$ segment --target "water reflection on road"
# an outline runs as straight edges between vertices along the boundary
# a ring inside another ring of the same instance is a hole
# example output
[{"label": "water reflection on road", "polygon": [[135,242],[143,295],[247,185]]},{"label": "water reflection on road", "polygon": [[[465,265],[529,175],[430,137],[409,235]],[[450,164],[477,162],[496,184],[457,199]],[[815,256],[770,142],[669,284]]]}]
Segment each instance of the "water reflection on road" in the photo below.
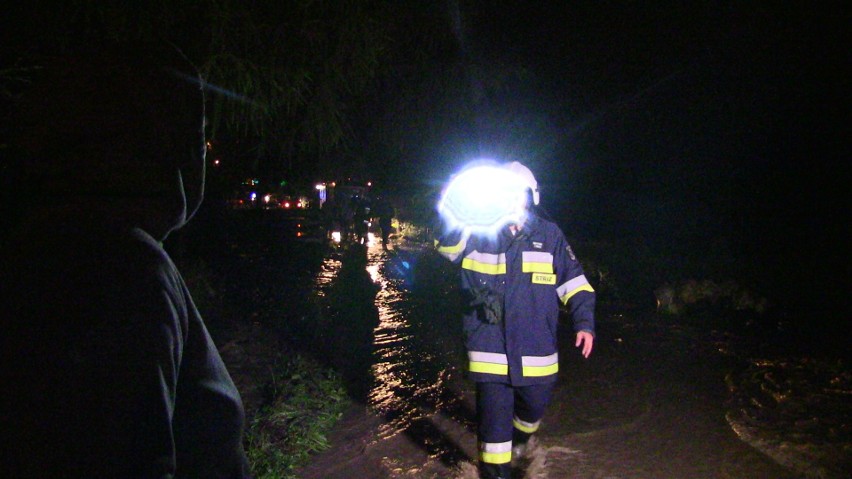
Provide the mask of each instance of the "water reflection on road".
[{"label": "water reflection on road", "polygon": [[386,277],[382,268],[384,255],[374,250],[369,254],[369,264],[366,268],[371,278],[380,288],[375,301],[378,311],[379,323],[374,331],[375,362],[372,367],[373,385],[369,393],[368,404],[375,410],[394,420],[385,424],[383,434],[390,434],[410,423],[416,413],[406,406],[407,398],[416,396],[417,392],[412,381],[411,367],[415,359],[410,344],[412,340],[409,323],[401,309],[404,294],[395,281]]},{"label": "water reflection on road", "polygon": [[[455,467],[476,457],[476,439],[470,383],[463,378],[464,355],[458,322],[456,276],[440,258],[414,247],[389,251],[374,247],[325,260],[316,280],[317,293],[328,309],[329,337],[315,347],[333,351],[358,404],[354,413],[344,418],[332,438],[333,448],[315,458],[298,476],[304,479],[378,478],[456,478]],[[556,478],[610,478],[643,477],[700,478],[767,477],[788,479],[796,476],[744,442],[730,428],[724,416],[727,390],[723,379],[733,360],[719,353],[706,328],[646,312],[601,311],[594,355],[586,361],[574,348],[571,328],[560,328],[560,377],[539,435],[544,462],[528,469],[525,477]]]},{"label": "water reflection on road", "polygon": [[[449,297],[444,293],[447,284],[455,284],[455,277],[442,270],[447,264],[414,244],[403,249],[384,250],[379,246],[345,248],[328,256],[317,273],[314,283],[315,295],[323,306],[329,334],[324,345],[337,360],[355,402],[364,405],[367,416],[344,419],[348,443],[339,443],[334,455],[318,457],[314,464],[302,471],[303,477],[354,477],[353,467],[363,478],[408,477],[450,477],[450,469],[475,454],[470,384],[463,380],[460,328]],[[370,301],[369,307],[359,303]]]},{"label": "water reflection on road", "polygon": [[452,405],[442,401],[455,395],[446,386],[444,381],[459,369],[453,364],[449,350],[440,351],[433,338],[423,337],[428,332],[416,320],[437,321],[442,319],[425,303],[418,301],[412,290],[416,256],[402,253],[398,251],[390,252],[375,247],[368,250],[368,264],[366,268],[371,278],[380,288],[376,296],[375,303],[378,310],[378,324],[374,330],[374,363],[372,367],[372,384],[368,399],[369,407],[387,419],[380,432],[385,437],[408,429],[427,416]]},{"label": "water reflection on road", "polygon": [[330,257],[324,259],[317,274],[316,274],[314,282],[316,295],[321,298],[327,296],[327,291],[331,286],[337,277],[341,267],[342,263],[339,259]]}]

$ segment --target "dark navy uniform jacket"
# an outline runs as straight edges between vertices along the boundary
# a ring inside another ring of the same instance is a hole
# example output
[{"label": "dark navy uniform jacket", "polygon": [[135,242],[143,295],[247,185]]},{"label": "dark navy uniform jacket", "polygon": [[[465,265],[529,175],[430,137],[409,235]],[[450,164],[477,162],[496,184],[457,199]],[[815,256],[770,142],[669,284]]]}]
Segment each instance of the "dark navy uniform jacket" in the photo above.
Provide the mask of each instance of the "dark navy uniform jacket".
[{"label": "dark navy uniform jacket", "polygon": [[586,331],[594,334],[594,316],[595,294],[563,234],[555,224],[530,214],[522,229],[513,235],[508,226],[501,229],[495,237],[469,236],[457,231],[446,234],[436,242],[438,252],[452,261],[461,265],[462,286],[470,305],[463,318],[466,348],[468,352],[470,373],[473,380],[484,382],[501,382],[519,386],[554,382],[558,368],[557,325],[561,302],[568,305],[575,331]]}]

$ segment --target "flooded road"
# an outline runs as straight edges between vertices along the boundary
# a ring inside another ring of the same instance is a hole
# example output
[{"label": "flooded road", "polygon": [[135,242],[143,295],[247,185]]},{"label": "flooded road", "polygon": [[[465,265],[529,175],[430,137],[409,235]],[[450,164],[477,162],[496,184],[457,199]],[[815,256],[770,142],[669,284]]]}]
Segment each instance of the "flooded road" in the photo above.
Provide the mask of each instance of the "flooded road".
[{"label": "flooded road", "polygon": [[542,440],[547,446],[545,473],[532,477],[555,478],[771,478],[781,479],[798,477],[743,441],[732,431],[725,418],[727,393],[723,376],[732,364],[695,331],[663,321],[651,315],[610,313],[599,318],[599,332],[594,361],[581,361],[571,357],[563,369],[563,377],[557,387],[557,399],[547,417],[548,423],[542,430]]},{"label": "flooded road", "polygon": [[[450,477],[450,471],[460,462],[470,460],[475,451],[473,408],[470,387],[464,380],[461,370],[464,353],[458,340],[456,315],[450,306],[454,279],[448,276],[442,265],[420,248],[414,247],[387,251],[376,245],[359,251],[357,247],[343,253],[337,280],[324,295],[331,300],[329,308],[334,321],[355,321],[367,326],[358,331],[348,327],[335,329],[329,342],[340,345],[335,349],[355,405],[342,421],[332,441],[333,449],[321,455],[298,476],[308,478],[357,477],[372,478],[403,477]],[[359,308],[350,302],[353,285],[371,290],[370,308]],[[364,341],[361,347],[350,343],[356,336]],[[361,311],[361,317],[351,317],[351,311]],[[318,285],[329,274],[323,270]]]},{"label": "flooded road", "polygon": [[[331,436],[332,448],[320,454],[297,475],[303,478],[469,478],[476,451],[472,385],[463,376],[464,357],[456,308],[456,276],[448,264],[426,249],[414,245],[387,251],[373,245],[367,249],[343,251],[326,258],[314,281],[315,295],[328,328],[317,349],[333,356],[332,364],[341,371],[354,402]],[[793,472],[742,438],[729,422],[730,392],[726,377],[743,359],[725,352],[731,348],[724,335],[697,324],[679,324],[652,311],[613,310],[605,304],[599,308],[596,347],[592,357],[584,361],[575,348],[566,319],[561,330],[560,374],[551,408],[546,413],[539,436],[541,447],[517,472],[517,478],[769,478],[826,477]]]}]

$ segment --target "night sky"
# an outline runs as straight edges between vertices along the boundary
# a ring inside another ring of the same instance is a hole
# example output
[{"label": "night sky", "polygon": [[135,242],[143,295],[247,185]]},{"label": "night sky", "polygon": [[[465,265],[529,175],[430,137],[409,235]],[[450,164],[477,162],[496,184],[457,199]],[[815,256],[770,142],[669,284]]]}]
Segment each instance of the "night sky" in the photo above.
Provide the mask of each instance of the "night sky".
[{"label": "night sky", "polygon": [[673,7],[654,3],[608,2],[577,6],[570,2],[460,2],[459,42],[473,70],[473,89],[478,84],[476,75],[492,74],[499,64],[524,70],[523,78],[499,92],[486,92],[481,112],[506,111],[499,126],[486,120],[467,146],[467,155],[513,153],[538,173],[545,208],[566,227],[568,236],[635,244],[654,252],[684,258],[682,274],[753,278],[816,316],[847,310],[848,259],[842,250],[849,238],[843,163],[849,159],[848,75],[842,72],[850,63],[844,11],[824,3],[776,6],[732,5],[725,2],[683,3]]},{"label": "night sky", "polygon": [[[563,226],[569,239],[610,244],[630,254],[668,258],[671,268],[662,268],[658,276],[675,280],[690,277],[734,278],[764,286],[817,317],[840,316],[848,311],[849,260],[844,250],[849,238],[845,164],[849,159],[850,118],[848,105],[849,13],[834,2],[604,2],[450,0],[407,4],[399,9],[400,24],[389,31],[397,51],[395,75],[379,76],[374,94],[350,102],[354,151],[339,156],[347,162],[367,165],[380,184],[436,188],[468,160],[480,157],[524,162],[538,175],[544,208]],[[426,55],[429,60],[405,62]]]}]

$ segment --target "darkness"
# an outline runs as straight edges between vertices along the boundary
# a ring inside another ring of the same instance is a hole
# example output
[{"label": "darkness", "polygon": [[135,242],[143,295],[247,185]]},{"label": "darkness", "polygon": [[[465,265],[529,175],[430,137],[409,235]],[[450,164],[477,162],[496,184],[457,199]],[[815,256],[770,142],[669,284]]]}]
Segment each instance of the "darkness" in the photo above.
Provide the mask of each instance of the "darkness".
[{"label": "darkness", "polygon": [[[850,235],[845,193],[851,118],[847,104],[849,52],[848,16],[838,3],[764,5],[700,2],[661,6],[653,2],[509,2],[450,0],[438,3],[369,3],[378,11],[386,10],[384,30],[389,40],[388,64],[378,69],[373,88],[360,98],[345,98],[351,130],[348,147],[328,153],[348,166],[363,164],[378,184],[414,196],[436,188],[469,159],[481,156],[524,162],[538,175],[544,208],[564,227],[570,240],[612,245],[612,261],[649,269],[660,281],[707,277],[740,280],[780,300],[785,307],[841,329],[839,321],[848,311],[849,262],[844,251]],[[286,166],[309,171],[320,156],[287,159]],[[1,58],[6,63],[19,58],[10,38]],[[49,33],[36,35],[26,30],[49,46]],[[8,163],[0,163],[8,186]]]},{"label": "darkness", "polygon": [[844,100],[849,78],[841,70],[849,61],[842,11],[825,4],[806,9],[795,6],[736,6],[711,1],[663,8],[637,2],[570,6],[554,2],[501,3],[497,9],[492,2],[462,2],[467,52],[485,62],[505,62],[523,67],[535,87],[492,98],[492,103],[537,104],[540,123],[547,125],[534,140],[545,143],[527,161],[539,175],[545,207],[566,225],[570,236],[642,247],[637,249],[672,259],[677,268],[660,267],[673,280],[694,277],[734,278],[774,296],[789,310],[807,314],[823,325],[845,329],[840,313],[847,311],[848,262],[842,255],[849,237],[839,165],[848,157],[849,112]]},{"label": "darkness", "polygon": [[[237,306],[267,310],[259,317],[283,314],[288,335],[309,337],[315,326],[293,325],[286,318],[311,319],[315,308],[343,327],[310,353],[339,352],[356,336],[357,360],[343,370],[370,370],[378,337],[374,299],[392,304],[395,298],[378,298],[363,262],[344,263],[342,288],[328,298],[334,308],[312,304],[292,309],[290,300],[310,285],[296,274],[299,255],[283,249],[279,258],[269,256],[280,231],[238,261],[275,269],[246,280],[227,273],[238,256],[226,236],[258,238],[263,226],[224,228],[224,196],[235,187],[233,178],[259,177],[274,183],[281,177],[315,180],[354,176],[375,181],[377,192],[392,192],[408,209],[431,212],[435,194],[453,172],[472,159],[482,157],[526,163],[539,179],[543,208],[561,226],[582,262],[610,270],[623,299],[600,287],[601,345],[614,361],[585,371],[591,391],[632,392],[617,383],[629,375],[643,383],[649,359],[669,365],[651,376],[680,378],[678,360],[694,369],[706,345],[690,344],[677,356],[667,356],[661,325],[642,324],[646,315],[616,326],[607,311],[630,303],[653,308],[653,288],[664,283],[695,279],[732,280],[769,298],[775,307],[766,318],[775,326],[766,342],[784,335],[780,348],[848,356],[850,265],[847,252],[850,237],[847,187],[852,123],[848,104],[849,16],[839,2],[790,2],[773,5],[760,2],[597,2],[470,0],[435,2],[362,1],[375,10],[387,42],[375,70],[322,58],[330,52],[347,60],[347,49],[329,40],[323,52],[298,43],[305,38],[334,37],[346,23],[335,17],[286,19],[290,11],[314,5],[345,9],[363,0],[321,2],[229,1],[173,2],[204,12],[206,21],[217,16],[217,5],[226,5],[237,20],[243,7],[255,21],[263,8],[282,8],[274,26],[301,48],[291,57],[274,58],[273,63],[295,62],[317,86],[299,110],[314,123],[294,115],[272,121],[281,130],[261,139],[267,143],[286,142],[288,126],[307,139],[328,112],[348,121],[346,142],[306,154],[291,144],[291,156],[256,156],[259,133],[225,129],[216,136],[215,156],[248,158],[226,176],[208,170],[208,197],[197,218],[166,244],[178,261],[188,248],[212,258]],[[38,47],[12,36],[13,14],[0,21],[0,43],[0,102],[4,108],[23,83],[9,74],[31,49],[54,45],[51,28],[65,28],[64,19],[41,8],[52,2],[35,0],[38,12],[56,23],[42,27],[22,22],[15,28],[43,42]],[[8,156],[11,115],[0,109],[0,252],[25,203],[44,201],[17,173],[15,159]],[[410,431],[431,454],[438,452],[445,431],[418,431],[416,424]],[[703,394],[683,380],[685,387],[661,398],[690,398],[680,409],[693,405]],[[248,39],[236,21],[227,40],[217,44],[262,44],[266,38]],[[203,52],[204,44],[178,20],[174,32]],[[98,10],[126,20],[129,9],[99,6]],[[602,382],[622,359],[632,366]],[[331,66],[341,70],[333,80],[320,78]],[[371,76],[359,90],[355,70]],[[167,9],[171,2],[140,2],[146,6]],[[413,309],[436,298],[411,298]],[[722,334],[704,325],[704,340]],[[366,388],[364,377],[344,377]],[[207,36],[205,21],[193,26]],[[424,329],[429,342],[442,338]],[[310,109],[314,101],[331,110]],[[701,381],[709,389],[715,375]],[[71,9],[87,2],[70,0]],[[654,354],[631,355],[646,348]]]}]

